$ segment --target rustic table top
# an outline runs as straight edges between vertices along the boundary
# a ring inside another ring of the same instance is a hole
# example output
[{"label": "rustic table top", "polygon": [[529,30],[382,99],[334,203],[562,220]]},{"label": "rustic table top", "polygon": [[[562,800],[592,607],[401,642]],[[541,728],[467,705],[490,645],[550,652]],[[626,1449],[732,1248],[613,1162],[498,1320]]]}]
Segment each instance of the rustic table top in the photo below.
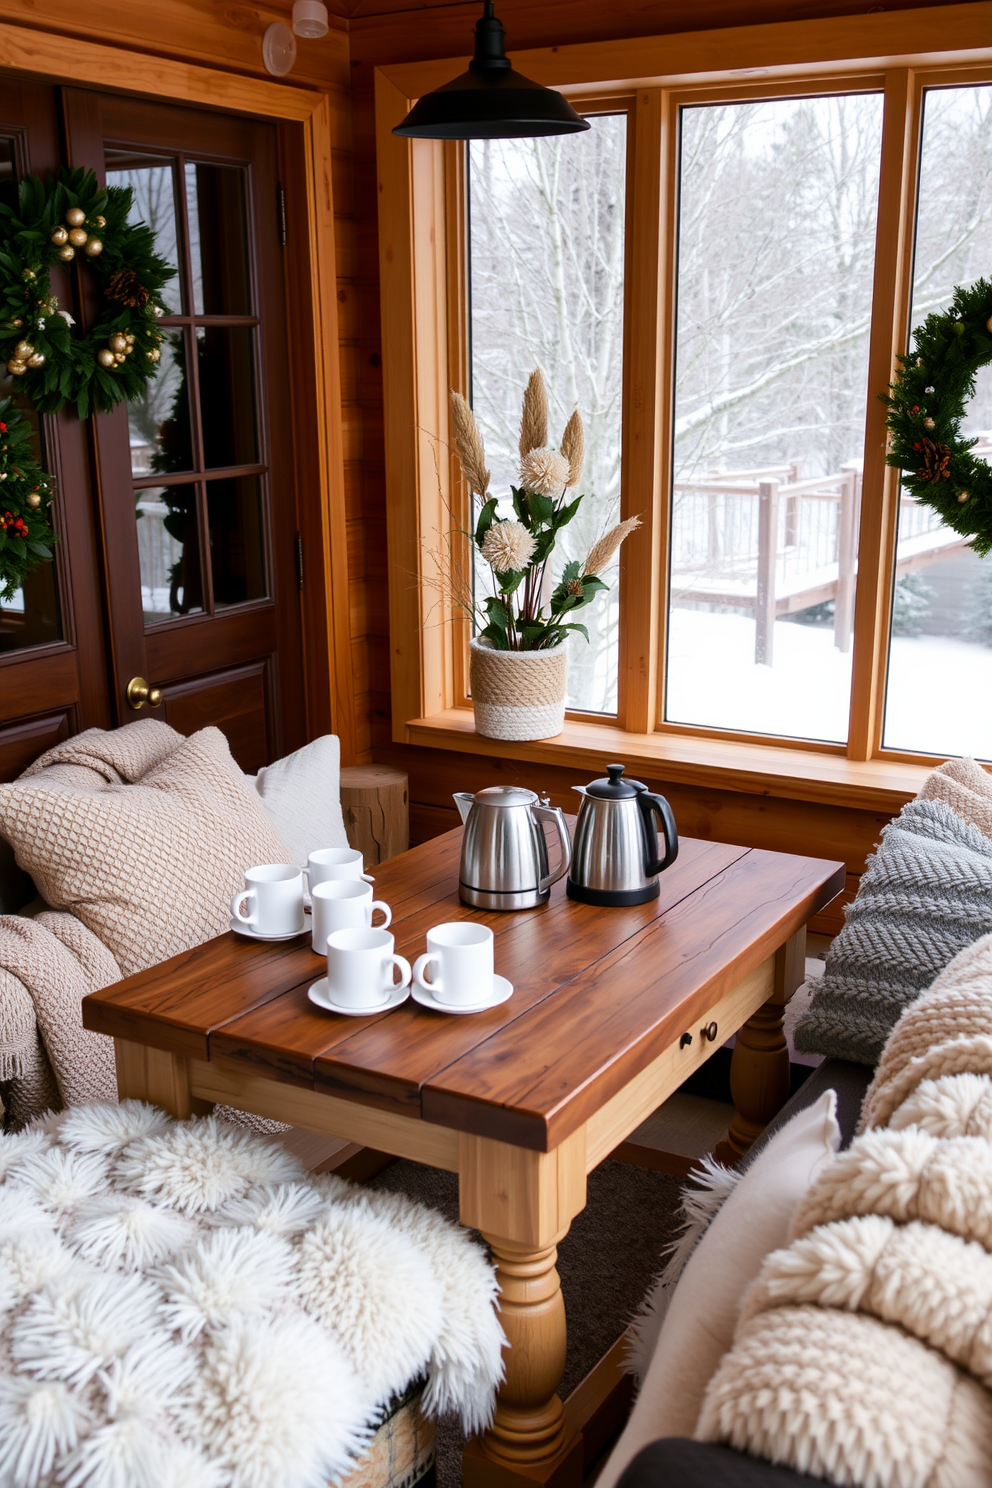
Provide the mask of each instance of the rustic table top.
[{"label": "rustic table top", "polygon": [[85,1027],[125,1040],[221,1064],[539,1151],[551,1150],[632,1079],[718,999],[767,959],[845,886],[844,864],[684,838],[676,863],[662,875],[659,900],[631,908],[599,908],[567,900],[561,880],[543,908],[511,913],[481,911],[461,904],[457,894],[460,829],[392,858],[375,870],[375,895],[391,904],[396,950],[412,961],[425,947],[425,931],[444,920],[473,919],[493,927],[497,971],[514,983],[513,997],[502,1005],[471,1016],[449,1016],[424,1009],[412,1000],[392,1012],[354,1019],[320,1011],[308,1001],[307,988],[327,970],[306,935],[287,943],[254,942],[228,933],[89,996],[82,1006]]}]

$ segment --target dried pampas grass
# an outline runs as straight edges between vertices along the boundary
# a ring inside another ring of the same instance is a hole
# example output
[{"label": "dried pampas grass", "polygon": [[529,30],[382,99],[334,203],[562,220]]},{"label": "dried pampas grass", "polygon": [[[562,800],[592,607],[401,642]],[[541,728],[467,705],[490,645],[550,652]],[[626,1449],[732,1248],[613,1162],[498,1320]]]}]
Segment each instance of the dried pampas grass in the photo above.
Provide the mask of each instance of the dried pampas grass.
[{"label": "dried pampas grass", "polygon": [[561,454],[569,461],[569,473],[567,484],[569,488],[575,487],[581,480],[584,458],[584,427],[577,408],[570,417],[564,430],[560,447]]},{"label": "dried pampas grass", "polygon": [[475,614],[475,600],[471,567],[462,562],[458,552],[455,533],[442,534],[436,531],[434,544],[426,537],[422,543],[424,562],[419,579],[424,588],[435,592],[439,596],[441,612],[440,623],[445,619],[444,612],[449,606],[467,615]]},{"label": "dried pampas grass", "polygon": [[612,528],[594,544],[586,560],[583,570],[583,575],[598,575],[606,568],[617,552],[627,536],[641,525],[640,516],[635,516],[621,522]]},{"label": "dried pampas grass", "polygon": [[530,375],[524,396],[519,441],[519,452],[522,460],[534,449],[546,447],[547,442],[548,414],[548,404],[546,388],[541,370],[536,368]]},{"label": "dried pampas grass", "polygon": [[452,389],[450,395],[452,414],[452,431],[463,474],[472,491],[485,499],[489,489],[490,471],[486,468],[484,443],[471,409],[462,395]]}]

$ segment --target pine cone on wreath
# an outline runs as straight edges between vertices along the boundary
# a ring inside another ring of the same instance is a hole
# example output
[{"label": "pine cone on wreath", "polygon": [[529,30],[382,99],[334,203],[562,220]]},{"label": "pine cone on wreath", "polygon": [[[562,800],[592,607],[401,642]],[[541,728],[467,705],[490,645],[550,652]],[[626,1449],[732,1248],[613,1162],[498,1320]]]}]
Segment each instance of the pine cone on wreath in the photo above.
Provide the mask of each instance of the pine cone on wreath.
[{"label": "pine cone on wreath", "polygon": [[913,443],[913,449],[920,453],[922,463],[915,473],[917,479],[923,482],[934,482],[950,478],[949,466],[950,450],[947,445],[925,438]]},{"label": "pine cone on wreath", "polygon": [[141,283],[136,273],[130,269],[121,269],[108,282],[104,292],[107,299],[130,308],[141,309],[149,302],[149,292]]}]

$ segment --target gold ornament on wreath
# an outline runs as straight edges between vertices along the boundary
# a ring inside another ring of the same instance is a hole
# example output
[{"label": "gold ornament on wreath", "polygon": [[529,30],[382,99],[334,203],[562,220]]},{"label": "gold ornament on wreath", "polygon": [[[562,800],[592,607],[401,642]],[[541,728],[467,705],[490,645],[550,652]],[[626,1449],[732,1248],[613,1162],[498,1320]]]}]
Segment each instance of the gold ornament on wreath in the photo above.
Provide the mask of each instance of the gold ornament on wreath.
[{"label": "gold ornament on wreath", "polygon": [[[131,188],[101,188],[93,172],[74,169],[44,180],[30,174],[19,185],[17,207],[0,206],[0,359],[39,412],[56,413],[68,404],[82,417],[142,397],[148,380],[158,372],[161,336],[157,323],[164,311],[160,303],[163,286],[177,271],[155,252],[155,236],[147,225],[128,220],[133,206]],[[59,305],[50,283],[50,268],[78,259],[89,263],[102,291],[96,321],[85,335],[72,335],[73,317]]]}]

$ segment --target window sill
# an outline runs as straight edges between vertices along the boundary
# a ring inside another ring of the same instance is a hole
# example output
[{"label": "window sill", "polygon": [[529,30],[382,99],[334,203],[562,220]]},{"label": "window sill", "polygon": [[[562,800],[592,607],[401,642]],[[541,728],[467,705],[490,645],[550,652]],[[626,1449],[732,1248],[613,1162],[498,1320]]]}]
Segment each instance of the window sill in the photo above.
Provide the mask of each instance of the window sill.
[{"label": "window sill", "polygon": [[895,814],[917,793],[932,767],[879,760],[853,761],[839,755],[681,735],[628,733],[612,724],[567,719],[562,734],[550,740],[527,742],[494,741],[477,734],[470,709],[451,709],[439,714],[407,722],[407,737],[412,744],[461,752],[601,772],[609,759],[622,759],[629,769],[655,780]]}]

